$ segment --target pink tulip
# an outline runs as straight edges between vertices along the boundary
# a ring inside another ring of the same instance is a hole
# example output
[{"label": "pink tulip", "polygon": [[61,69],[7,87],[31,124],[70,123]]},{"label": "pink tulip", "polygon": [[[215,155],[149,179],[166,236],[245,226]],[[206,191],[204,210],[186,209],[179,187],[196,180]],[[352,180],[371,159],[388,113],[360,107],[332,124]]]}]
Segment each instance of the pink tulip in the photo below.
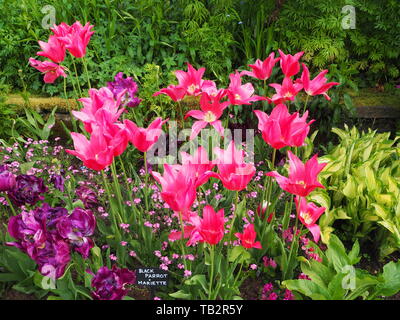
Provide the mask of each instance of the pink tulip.
[{"label": "pink tulip", "polygon": [[302,64],[303,68],[303,72],[301,77],[301,81],[305,91],[308,95],[313,96],[322,94],[328,102],[330,99],[326,92],[334,85],[338,85],[341,83],[336,82],[332,82],[326,83],[328,79],[324,76],[328,73],[328,70],[324,70],[317,75],[313,80],[310,80],[310,76],[309,71],[306,65]]},{"label": "pink tulip", "polygon": [[298,93],[302,90],[303,87],[302,84],[297,82],[293,83],[291,78],[287,77],[285,77],[283,81],[282,85],[276,83],[270,84],[268,85],[272,87],[276,90],[276,94],[272,96],[272,98],[268,100],[276,104],[279,104],[285,101],[293,101]]},{"label": "pink tulip", "polygon": [[243,247],[248,249],[253,248],[262,249],[261,243],[259,241],[255,241],[257,235],[255,231],[254,224],[249,224],[244,230],[242,234],[240,233],[235,233],[235,236],[240,240]]},{"label": "pink tulip", "polygon": [[243,150],[237,150],[235,146],[233,139],[226,150],[215,148],[214,151],[217,155],[217,165],[219,173],[211,172],[213,171],[208,172],[209,177],[214,177],[221,180],[225,188],[232,190],[239,191],[245,189],[250,181],[254,175],[256,170],[253,164],[244,162]]},{"label": "pink tulip", "polygon": [[123,108],[120,109],[121,100],[125,93],[125,90],[118,95],[116,101],[114,98],[114,94],[106,87],[98,89],[89,89],[89,98],[82,98],[78,100],[85,106],[79,111],[72,111],[73,115],[78,119],[84,123],[85,130],[90,134],[92,131],[92,126],[101,123],[101,127],[106,125],[116,123],[124,110]]},{"label": "pink tulip", "polygon": [[324,207],[319,207],[315,205],[315,204],[311,202],[307,202],[306,198],[297,196],[295,199],[296,206],[299,219],[309,230],[312,234],[315,242],[318,242],[320,237],[320,227],[316,223],[320,216],[325,212],[326,208]]},{"label": "pink tulip", "polygon": [[162,188],[161,195],[162,199],[166,202],[173,211],[184,214],[190,210],[196,197],[196,181],[191,168],[187,166],[175,166],[164,164],[164,171],[163,175],[157,172],[152,171],[151,173],[158,183],[160,183]]},{"label": "pink tulip", "polygon": [[129,142],[129,132],[123,124],[119,123],[111,123],[107,120],[103,122],[103,134],[107,142],[107,144],[113,148],[113,153],[114,157],[121,155],[127,147]]},{"label": "pink tulip", "polygon": [[54,83],[54,82],[57,78],[61,76],[65,78],[67,76],[65,72],[65,68],[64,67],[49,61],[47,61],[41,62],[41,61],[30,58],[29,61],[30,65],[35,68],[41,72],[45,74],[44,77],[44,82],[47,83]]},{"label": "pink tulip", "polygon": [[192,244],[198,241],[207,243],[211,245],[216,245],[221,241],[224,236],[224,209],[222,209],[217,212],[216,213],[212,206],[208,205],[203,208],[203,216],[195,226],[196,228],[192,231],[188,245]]},{"label": "pink tulip", "polygon": [[124,120],[124,123],[128,131],[128,136],[129,140],[136,148],[142,152],[147,152],[158,140],[162,132],[162,125],[169,120],[168,119],[164,120],[160,117],[154,120],[149,126],[148,128],[142,128],[138,127],[135,123],[129,120]]},{"label": "pink tulip", "polygon": [[41,41],[38,42],[42,50],[43,51],[37,52],[37,55],[46,57],[56,63],[60,63],[64,61],[65,55],[65,46],[63,42],[62,42],[58,40],[60,39],[53,35],[49,37],[48,43]]},{"label": "pink tulip", "polygon": [[153,96],[157,96],[161,94],[165,94],[169,96],[173,101],[178,102],[176,101],[181,101],[184,97],[186,93],[186,89],[175,85],[170,85],[166,88],[164,88],[153,94]]},{"label": "pink tulip", "polygon": [[242,71],[240,75],[245,75],[262,80],[266,80],[271,76],[275,63],[281,59],[279,58],[274,58],[275,53],[273,52],[263,61],[257,59],[254,65],[249,65],[250,68],[252,68],[252,71]]},{"label": "pink tulip", "polygon": [[89,141],[83,134],[72,132],[71,136],[73,140],[75,150],[71,150],[67,149],[66,152],[76,156],[81,160],[82,160],[84,165],[89,168],[98,171],[102,170],[111,164],[113,160],[114,151],[115,145],[109,145],[106,139],[103,134],[103,131],[101,127],[95,127]]},{"label": "pink tulip", "polygon": [[188,69],[187,73],[182,70],[177,70],[176,69],[175,74],[179,82],[178,87],[184,88],[186,90],[185,94],[190,95],[197,95],[201,93],[201,89],[203,82],[202,77],[205,71],[205,68],[201,68],[198,70],[194,69],[191,64],[187,62]]},{"label": "pink tulip", "polygon": [[308,116],[308,111],[300,118],[298,112],[291,114],[288,111],[286,105],[282,104],[278,104],[272,111],[270,116],[259,110],[254,111],[259,120],[258,129],[262,132],[262,136],[265,142],[275,149],[280,149],[287,146],[295,146],[299,147],[304,145],[304,141],[308,134],[310,124],[316,120],[312,120],[307,123],[306,120]]},{"label": "pink tulip", "polygon": [[319,164],[317,159],[317,155],[315,155],[309,160],[305,164],[296,156],[290,151],[288,151],[289,163],[289,178],[280,175],[277,171],[269,172],[265,175],[275,177],[279,185],[282,189],[292,194],[304,197],[308,196],[314,189],[319,188],[326,188],[321,184],[317,180],[319,172],[328,164],[324,163]]},{"label": "pink tulip", "polygon": [[[188,174],[195,176],[195,184],[196,188],[206,183],[209,178],[208,174],[206,172],[210,171],[214,168],[215,164],[214,162],[208,159],[208,153],[204,147],[200,146],[196,151],[193,156],[190,155],[185,152],[181,152],[182,166],[188,167]],[[179,165],[175,167],[179,167]]]},{"label": "pink tulip", "polygon": [[62,23],[57,26],[58,25],[55,25],[51,28],[50,29],[56,37],[63,37],[67,36],[70,32],[71,30],[71,26],[63,22]]},{"label": "pink tulip", "polygon": [[296,74],[300,71],[300,65],[298,61],[304,53],[305,52],[299,52],[297,53],[293,56],[289,54],[285,54],[280,50],[278,50],[280,55],[280,64],[282,71],[286,77],[290,77]]},{"label": "pink tulip", "polygon": [[[92,35],[93,35],[94,31],[91,31],[94,26],[88,22],[83,27],[80,22],[76,21],[70,28],[65,36],[57,38],[65,43],[65,47],[73,56],[77,58],[83,58],[86,54],[86,49]],[[64,29],[66,32],[66,28],[64,25]]]},{"label": "pink tulip", "polygon": [[237,70],[235,74],[230,74],[230,83],[227,92],[229,99],[231,104],[236,105],[244,105],[242,104],[250,105],[252,101],[267,100],[266,98],[260,96],[254,95],[254,89],[252,83],[241,84],[241,78],[240,74]]},{"label": "pink tulip", "polygon": [[203,93],[207,93],[209,96],[214,97],[220,96],[222,97],[226,95],[226,90],[224,89],[218,89],[216,86],[215,82],[210,80],[203,80],[201,88],[202,92]]},{"label": "pink tulip", "polygon": [[219,102],[226,93],[222,90],[216,97],[212,98],[206,93],[203,93],[200,100],[200,106],[201,110],[191,110],[185,115],[185,119],[190,116],[200,121],[195,121],[192,127],[192,132],[190,138],[190,140],[194,139],[199,133],[199,132],[209,124],[214,127],[217,132],[222,136],[224,135],[224,129],[220,120],[218,120],[221,116],[224,110],[229,104],[229,102]]}]

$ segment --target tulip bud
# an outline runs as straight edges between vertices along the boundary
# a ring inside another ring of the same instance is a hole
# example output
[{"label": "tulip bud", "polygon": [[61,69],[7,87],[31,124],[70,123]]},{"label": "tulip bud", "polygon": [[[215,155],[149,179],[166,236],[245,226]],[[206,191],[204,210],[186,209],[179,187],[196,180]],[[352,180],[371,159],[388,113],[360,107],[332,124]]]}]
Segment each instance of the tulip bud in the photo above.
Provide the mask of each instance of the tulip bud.
[{"label": "tulip bud", "polygon": [[[261,204],[258,206],[256,212],[258,216],[260,216],[264,221],[265,217],[266,211],[268,207],[268,202],[266,201],[264,201],[261,208]],[[273,211],[269,216],[267,220],[268,223],[270,223],[273,217],[274,213]]]}]

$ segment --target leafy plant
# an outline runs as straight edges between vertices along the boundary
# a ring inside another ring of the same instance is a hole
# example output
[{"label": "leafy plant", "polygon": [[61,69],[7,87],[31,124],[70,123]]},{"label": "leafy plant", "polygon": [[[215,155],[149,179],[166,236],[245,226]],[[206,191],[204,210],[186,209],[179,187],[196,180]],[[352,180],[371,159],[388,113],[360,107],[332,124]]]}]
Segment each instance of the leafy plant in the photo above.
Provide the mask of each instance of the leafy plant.
[{"label": "leafy plant", "polygon": [[314,248],[322,259],[322,262],[305,260],[301,262],[301,271],[311,279],[286,280],[282,284],[289,289],[297,292],[314,300],[353,300],[359,298],[366,300],[376,299],[396,294],[400,289],[400,280],[398,273],[400,270],[400,262],[390,262],[383,267],[383,272],[375,276],[371,275],[367,271],[354,267],[360,260],[359,252],[360,248],[357,240],[353,245],[352,249],[348,252],[338,237],[332,234],[329,241],[327,250],[323,253],[316,245]]},{"label": "leafy plant", "polygon": [[[320,160],[328,163],[321,175],[327,190],[318,191],[312,199],[327,207],[327,213],[320,220],[324,242],[329,240],[329,235],[333,230],[332,225],[338,220],[343,220],[340,227],[354,238],[366,239],[372,235],[372,231],[383,227],[388,230],[388,234],[383,234],[378,245],[386,244],[381,248],[382,254],[387,255],[400,247],[399,219],[400,206],[398,200],[400,189],[400,173],[399,168],[400,164],[398,150],[395,146],[398,139],[389,140],[390,133],[379,134],[370,130],[366,133],[360,133],[354,126],[350,131],[346,125],[345,130],[334,128],[333,132],[339,136],[340,143]],[[385,239],[388,235],[393,239],[391,247]]]}]

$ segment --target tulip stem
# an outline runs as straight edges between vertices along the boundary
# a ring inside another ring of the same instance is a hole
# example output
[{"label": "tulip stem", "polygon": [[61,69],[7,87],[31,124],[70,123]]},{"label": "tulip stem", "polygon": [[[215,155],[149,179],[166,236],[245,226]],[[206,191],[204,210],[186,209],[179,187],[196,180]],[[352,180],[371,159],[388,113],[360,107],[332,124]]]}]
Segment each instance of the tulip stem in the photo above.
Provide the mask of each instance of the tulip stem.
[{"label": "tulip stem", "polygon": [[72,112],[71,105],[70,107],[69,100],[67,95],[66,86],[66,78],[64,78],[64,93],[67,105],[71,119],[71,121],[74,132],[77,132],[77,129],[76,120],[73,115]]},{"label": "tulip stem", "polygon": [[[264,79],[263,82],[263,96],[265,96],[266,98],[267,94],[266,83],[266,79]],[[269,102],[263,101],[262,100],[263,110],[264,111],[265,111],[265,107],[268,103]]]},{"label": "tulip stem", "polygon": [[[123,206],[122,207],[123,200],[117,174],[116,170],[115,161],[113,161],[111,165],[111,170],[113,178],[114,190],[115,188],[116,195],[118,199],[118,204],[120,212],[124,216],[124,220],[126,217],[125,212]],[[123,219],[121,218],[120,218],[121,220]]]},{"label": "tulip stem", "polygon": [[[273,177],[269,177],[268,190],[267,199],[268,205],[266,209],[266,219],[268,220],[270,212],[270,207],[272,191],[273,179]],[[272,155],[271,167],[271,171],[274,170],[275,166],[276,153],[276,149],[274,147]],[[274,216],[273,215],[271,223],[273,222],[274,218]]]},{"label": "tulip stem", "polygon": [[237,215],[238,206],[239,198],[239,191],[236,191],[235,203],[235,207],[234,214],[231,225],[228,237],[228,241],[232,241],[232,234],[236,217]]},{"label": "tulip stem", "polygon": [[214,276],[214,245],[210,245],[210,268],[211,270],[210,275],[209,292],[208,291],[209,296],[209,300],[213,299],[212,298],[212,291]]},{"label": "tulip stem", "polygon": [[148,197],[148,174],[147,157],[147,152],[144,152],[144,158],[145,176],[145,186],[144,190],[146,211],[150,210],[149,209],[148,200],[147,195]]},{"label": "tulip stem", "polygon": [[82,92],[79,81],[76,65],[74,59],[72,59],[75,75],[75,77],[76,79],[79,92],[80,99],[82,96]]},{"label": "tulip stem", "polygon": [[303,115],[305,113],[307,105],[309,99],[309,95],[307,95],[304,107],[303,111]]},{"label": "tulip stem", "polygon": [[[267,218],[269,217],[268,212],[269,214],[270,196],[271,198],[272,188],[272,182],[273,178],[271,177],[266,177],[264,184],[264,192],[261,205],[261,208],[266,200],[267,202],[267,206],[265,214]],[[276,157],[276,150],[274,147],[272,154],[271,164],[270,171],[273,171],[275,167],[274,165]]]},{"label": "tulip stem", "polygon": [[181,231],[181,242],[180,240],[181,249],[183,257],[184,267],[185,265],[185,270],[187,270],[186,261],[186,253],[184,243],[184,227],[183,223],[182,214],[180,210],[179,212],[179,220]]},{"label": "tulip stem", "polygon": [[[118,157],[121,165],[122,170],[124,174],[125,185],[126,185],[128,195],[129,199],[131,202],[132,208],[135,208],[132,194],[132,190],[128,183],[127,179],[127,175],[123,161],[121,157],[120,156]],[[138,210],[134,209],[135,219],[136,220],[135,223],[139,223],[140,226],[142,222],[141,218],[140,211],[141,210]],[[139,221],[138,221],[138,217],[136,216],[136,212],[138,212],[139,220]]]},{"label": "tulip stem", "polygon": [[[114,225],[116,229],[115,231],[119,237],[120,239],[119,233],[119,229],[117,221],[117,215],[115,211],[114,209],[113,211],[112,199],[111,194],[107,180],[104,170],[102,170],[102,174],[103,180],[106,190],[109,200],[110,208],[111,206],[112,215],[112,219],[114,223]],[[121,221],[120,221],[121,223],[123,222]]]},{"label": "tulip stem", "polygon": [[7,193],[4,193],[5,197],[7,201],[8,205],[10,208],[14,216],[18,215],[17,214],[14,208],[12,203],[9,198]]},{"label": "tulip stem", "polygon": [[91,86],[90,79],[87,67],[87,65],[85,57],[82,57],[82,61],[86,75],[88,83],[89,89],[91,89]]},{"label": "tulip stem", "polygon": [[[293,231],[293,236],[290,250],[289,255],[287,268],[284,273],[284,279],[286,279],[288,268],[291,268],[291,264],[293,259],[292,254],[293,256],[293,249],[295,244],[299,237],[297,237],[297,233],[298,219],[299,214],[298,213],[300,206],[301,199],[300,197],[298,203],[296,206],[296,211],[295,215],[296,215],[295,225]],[[298,252],[294,253],[297,254],[297,253]]]}]

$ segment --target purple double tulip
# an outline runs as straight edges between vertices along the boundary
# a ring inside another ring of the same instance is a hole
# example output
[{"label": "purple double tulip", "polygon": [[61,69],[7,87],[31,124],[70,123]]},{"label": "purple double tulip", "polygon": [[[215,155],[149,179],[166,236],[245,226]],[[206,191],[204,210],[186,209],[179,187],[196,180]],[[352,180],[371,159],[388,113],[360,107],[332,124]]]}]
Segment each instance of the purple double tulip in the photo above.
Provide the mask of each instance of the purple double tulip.
[{"label": "purple double tulip", "polygon": [[92,293],[93,298],[96,300],[120,300],[127,294],[128,290],[125,286],[135,283],[136,277],[135,273],[125,268],[121,269],[114,265],[111,270],[104,266],[100,268],[92,280],[91,286],[96,289]]},{"label": "purple double tulip", "polygon": [[85,186],[81,186],[76,189],[76,194],[78,198],[82,201],[86,209],[91,209],[98,205],[98,199],[96,193],[90,188]]},{"label": "purple double tulip", "polygon": [[122,91],[127,90],[121,101],[123,107],[135,107],[139,105],[142,100],[136,96],[138,91],[138,87],[135,81],[131,77],[123,78],[124,75],[123,72],[119,72],[115,77],[113,82],[108,82],[107,87],[113,92],[115,99]]},{"label": "purple double tulip", "polygon": [[42,194],[48,190],[44,183],[42,179],[32,175],[20,175],[16,177],[16,183],[12,190],[8,193],[11,200],[15,205],[20,206],[26,204],[35,205],[39,200],[43,200],[44,198]]},{"label": "purple double tulip", "polygon": [[57,229],[60,236],[65,239],[68,239],[72,245],[74,249],[78,252],[85,258],[89,256],[90,249],[93,248],[94,244],[91,238],[88,238],[94,233],[96,225],[96,219],[91,210],[85,210],[81,208],[75,208],[72,214],[61,219],[57,224]]}]

